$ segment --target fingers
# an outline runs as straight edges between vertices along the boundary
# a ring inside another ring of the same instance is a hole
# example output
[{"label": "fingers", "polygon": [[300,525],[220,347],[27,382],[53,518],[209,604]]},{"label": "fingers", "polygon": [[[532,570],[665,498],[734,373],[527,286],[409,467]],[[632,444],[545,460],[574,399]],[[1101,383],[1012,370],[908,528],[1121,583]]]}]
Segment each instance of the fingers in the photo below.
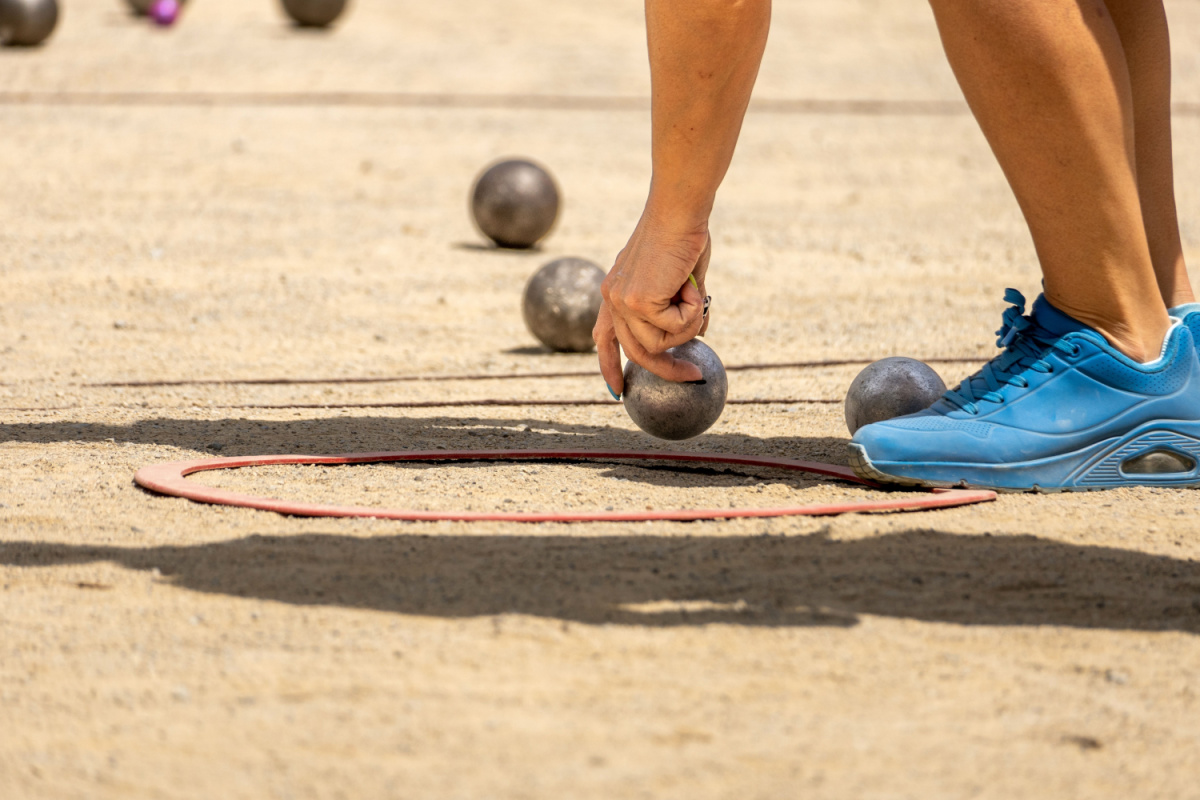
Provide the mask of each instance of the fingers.
[{"label": "fingers", "polygon": [[[704,376],[699,367],[687,361],[678,359],[666,352],[652,352],[642,345],[620,318],[613,318],[617,336],[628,358],[659,377],[676,382],[700,381]],[[684,342],[693,337],[689,336]]]},{"label": "fingers", "polygon": [[[615,317],[638,323],[650,326],[673,340],[685,334],[695,335],[702,312],[702,297],[689,280],[672,298],[656,302],[640,297],[622,297],[614,294],[611,300]],[[640,337],[645,346],[653,349],[656,345],[651,339]],[[659,349],[682,343],[686,338],[669,344],[661,345]]]},{"label": "fingers", "polygon": [[[603,302],[593,333],[597,348],[601,371],[611,391],[617,396],[624,391],[621,363],[621,351],[629,359],[664,379],[679,382],[700,380],[703,374],[697,366],[666,353],[669,348],[681,345],[708,330],[705,278],[711,258],[711,237],[706,236],[702,248],[693,262],[668,248],[664,250],[654,238],[646,239],[640,227],[620,254],[601,287]],[[700,242],[693,240],[689,248]]]},{"label": "fingers", "polygon": [[[606,384],[616,400],[623,395],[624,389],[620,355],[622,346],[629,359],[664,379],[680,382],[700,380],[703,376],[701,370],[690,362],[676,358],[665,352],[651,352],[622,320],[613,317],[609,303],[603,303],[592,335],[597,346],[600,368]],[[643,334],[655,342],[655,346],[664,349],[681,344],[693,338],[696,334],[687,332],[679,337],[659,338],[652,327],[646,325]]]},{"label": "fingers", "polygon": [[613,323],[609,303],[603,302],[593,332],[593,338],[596,344],[601,372],[611,393],[618,401],[623,393],[623,376],[620,357],[620,348]]},{"label": "fingers", "polygon": [[[689,341],[699,333],[704,321],[701,313],[697,313],[682,329],[674,332],[663,329],[657,322],[632,315],[624,316],[614,315],[614,319],[617,323],[617,334],[623,346],[631,344],[623,334],[627,330],[630,337],[646,352],[656,354]],[[629,356],[629,348],[626,346],[626,355]]]},{"label": "fingers", "polygon": [[703,306],[704,296],[701,285],[689,276],[670,299],[656,300],[631,293],[626,296],[614,291],[604,296],[612,304],[613,318],[625,320],[633,329],[642,345],[649,350],[655,352],[680,344],[697,335],[703,323]]}]

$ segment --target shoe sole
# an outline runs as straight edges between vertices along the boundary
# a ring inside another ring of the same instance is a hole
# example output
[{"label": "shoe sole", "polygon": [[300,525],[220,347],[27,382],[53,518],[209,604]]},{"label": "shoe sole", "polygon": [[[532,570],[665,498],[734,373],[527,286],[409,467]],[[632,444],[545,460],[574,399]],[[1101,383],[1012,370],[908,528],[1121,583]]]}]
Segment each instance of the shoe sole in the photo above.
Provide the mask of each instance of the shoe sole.
[{"label": "shoe sole", "polygon": [[[1200,488],[1200,422],[1181,422],[1159,421],[1141,426],[1122,437],[1049,458],[1012,464],[960,463],[873,463],[864,446],[852,442],[849,446],[850,466],[860,478],[884,484],[936,488],[975,488],[1014,493],[1025,492],[1055,493],[1073,491],[1094,491],[1136,486],[1175,488]],[[1193,467],[1188,471],[1126,473],[1123,467],[1136,459],[1157,453],[1170,453],[1177,459],[1189,459]],[[923,470],[936,474],[926,478],[902,472]]]}]

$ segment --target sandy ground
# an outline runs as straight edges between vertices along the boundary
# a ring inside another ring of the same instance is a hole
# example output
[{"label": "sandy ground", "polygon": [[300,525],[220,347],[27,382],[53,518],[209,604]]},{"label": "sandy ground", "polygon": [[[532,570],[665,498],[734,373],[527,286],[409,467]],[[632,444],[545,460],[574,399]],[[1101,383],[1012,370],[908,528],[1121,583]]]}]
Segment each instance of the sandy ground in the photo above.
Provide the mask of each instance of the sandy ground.
[{"label": "sandy ground", "polygon": [[[520,289],[536,266],[561,254],[610,261],[635,221],[648,176],[645,52],[638,2],[357,4],[331,35],[292,30],[269,2],[194,1],[177,29],[157,32],[125,16],[116,0],[77,1],[48,47],[0,54],[0,798],[613,797],[741,798],[1196,797],[1200,762],[1200,493],[1133,489],[1079,496],[1004,496],[989,505],[926,513],[690,523],[515,525],[289,518],[150,495],[131,483],[143,464],[216,455],[361,452],[418,448],[666,448],[637,431],[619,405],[535,406],[547,400],[605,400],[600,376],[455,381],[453,377],[595,370],[593,357],[544,353],[521,324]],[[907,355],[982,360],[990,351],[1006,285],[1037,294],[1034,255],[1013,200],[958,95],[924,4],[863,0],[780,2],[755,107],[716,213],[711,344],[729,365]],[[500,509],[766,505],[871,496],[854,487],[754,470],[666,471],[612,463],[268,468],[199,476],[207,484],[295,499],[397,507]],[[677,448],[845,462],[842,414],[837,402],[859,368],[853,365],[730,372],[730,398],[787,401],[729,407],[712,431]],[[466,215],[466,192],[480,167],[510,153],[532,155],[554,170],[566,198],[558,228],[538,252],[503,253],[484,247]],[[1187,254],[1200,255],[1200,3],[1174,0],[1179,195]],[[411,403],[488,401],[512,404],[408,408]],[[949,382],[972,365],[939,364]],[[275,377],[316,383],[228,383]]]}]

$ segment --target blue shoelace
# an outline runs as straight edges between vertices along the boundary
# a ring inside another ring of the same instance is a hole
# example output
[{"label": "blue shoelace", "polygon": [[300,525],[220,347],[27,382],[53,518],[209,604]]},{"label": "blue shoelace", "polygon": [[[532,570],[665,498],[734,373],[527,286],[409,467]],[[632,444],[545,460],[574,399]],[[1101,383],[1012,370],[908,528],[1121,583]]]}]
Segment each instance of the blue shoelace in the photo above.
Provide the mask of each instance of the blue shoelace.
[{"label": "blue shoelace", "polygon": [[980,401],[1001,404],[1005,400],[1000,390],[1007,385],[1025,388],[1030,384],[1020,373],[1029,370],[1044,374],[1053,372],[1053,366],[1044,358],[1052,348],[1071,355],[1077,354],[1079,348],[1039,326],[1033,318],[1025,315],[1025,297],[1017,290],[1010,288],[1005,291],[1004,301],[1013,305],[1004,312],[1002,327],[997,332],[997,346],[1005,348],[1005,352],[996,357],[955,389],[947,392],[942,398],[971,415],[978,415]]}]

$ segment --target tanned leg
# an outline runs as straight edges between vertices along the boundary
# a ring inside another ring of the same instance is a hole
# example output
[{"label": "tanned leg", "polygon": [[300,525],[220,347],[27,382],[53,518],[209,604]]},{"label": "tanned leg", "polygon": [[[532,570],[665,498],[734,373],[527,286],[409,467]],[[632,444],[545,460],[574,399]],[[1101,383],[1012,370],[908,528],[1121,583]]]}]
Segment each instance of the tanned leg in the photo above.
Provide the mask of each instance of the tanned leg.
[{"label": "tanned leg", "polygon": [[931,0],[946,54],[968,102],[1007,177],[1028,224],[1043,271],[1046,297],[1054,306],[1103,334],[1113,346],[1139,362],[1157,359],[1169,322],[1143,222],[1137,167],[1133,88],[1120,33],[1103,0]]},{"label": "tanned leg", "polygon": [[1171,307],[1195,301],[1182,252],[1174,189],[1170,101],[1171,83],[1170,46],[1166,14],[1161,0],[1106,0],[1124,50],[1131,83],[1134,117],[1137,176],[1145,229],[1158,284],[1166,306]]}]

